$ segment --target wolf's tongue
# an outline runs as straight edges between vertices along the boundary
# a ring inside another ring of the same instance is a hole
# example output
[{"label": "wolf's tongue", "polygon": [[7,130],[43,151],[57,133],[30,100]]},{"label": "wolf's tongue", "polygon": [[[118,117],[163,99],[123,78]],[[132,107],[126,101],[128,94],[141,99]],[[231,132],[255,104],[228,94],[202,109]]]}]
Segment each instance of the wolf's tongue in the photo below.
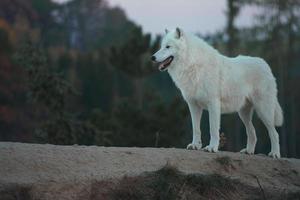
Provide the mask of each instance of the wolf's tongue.
[{"label": "wolf's tongue", "polygon": [[165,67],[170,64],[170,63],[172,59],[170,56],[169,58],[168,58],[164,61],[163,62],[161,65],[163,65]]},{"label": "wolf's tongue", "polygon": [[158,69],[161,71],[163,71],[165,66],[164,65],[163,63],[159,65]]},{"label": "wolf's tongue", "polygon": [[168,66],[169,60],[168,58],[167,60],[166,60],[159,65],[159,70],[162,71]]},{"label": "wolf's tongue", "polygon": [[160,63],[159,68],[160,71],[164,71],[171,63],[173,59],[173,56],[171,56],[165,60],[164,61]]}]

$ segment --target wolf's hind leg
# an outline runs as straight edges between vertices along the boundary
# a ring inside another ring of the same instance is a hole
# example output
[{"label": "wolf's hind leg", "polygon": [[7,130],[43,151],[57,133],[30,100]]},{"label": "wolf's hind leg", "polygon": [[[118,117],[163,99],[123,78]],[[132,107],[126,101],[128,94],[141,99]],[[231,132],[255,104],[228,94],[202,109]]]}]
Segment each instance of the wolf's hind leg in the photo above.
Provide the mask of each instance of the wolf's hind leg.
[{"label": "wolf's hind leg", "polygon": [[243,149],[239,152],[249,154],[254,154],[256,144],[257,140],[255,129],[252,122],[253,110],[253,106],[250,104],[248,104],[242,108],[239,112],[239,115],[241,119],[244,124],[246,129],[247,139],[247,143],[246,148]]},{"label": "wolf's hind leg", "polygon": [[277,99],[275,98],[277,97],[273,98],[265,98],[263,99],[255,105],[255,109],[259,117],[267,128],[271,143],[271,151],[269,154],[270,157],[276,158],[280,158],[280,153],[279,136],[275,128],[274,116],[275,112],[275,106],[276,108],[275,100],[273,102],[272,99]]}]

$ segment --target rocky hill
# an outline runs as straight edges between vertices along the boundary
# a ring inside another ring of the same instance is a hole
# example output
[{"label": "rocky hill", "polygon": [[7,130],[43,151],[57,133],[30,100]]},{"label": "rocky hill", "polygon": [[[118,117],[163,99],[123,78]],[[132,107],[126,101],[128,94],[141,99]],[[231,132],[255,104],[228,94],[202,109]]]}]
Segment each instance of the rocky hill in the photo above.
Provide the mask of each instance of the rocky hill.
[{"label": "rocky hill", "polygon": [[189,151],[184,149],[166,148],[131,148],[84,146],[63,146],[15,143],[0,143],[0,199],[14,199],[23,200],[39,199],[44,200],[57,199],[85,199],[89,200],[100,199],[106,200],[119,199],[252,199],[300,199],[300,159],[274,159],[261,155],[252,156],[229,152],[209,153],[201,151]]}]

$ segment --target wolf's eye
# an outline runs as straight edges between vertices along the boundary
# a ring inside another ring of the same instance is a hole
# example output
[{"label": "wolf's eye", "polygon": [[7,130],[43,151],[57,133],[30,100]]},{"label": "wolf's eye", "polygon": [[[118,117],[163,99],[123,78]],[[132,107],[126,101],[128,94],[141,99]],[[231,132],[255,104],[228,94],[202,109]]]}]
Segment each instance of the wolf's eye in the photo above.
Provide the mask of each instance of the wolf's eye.
[{"label": "wolf's eye", "polygon": [[168,45],[165,47],[168,49],[171,47]]}]

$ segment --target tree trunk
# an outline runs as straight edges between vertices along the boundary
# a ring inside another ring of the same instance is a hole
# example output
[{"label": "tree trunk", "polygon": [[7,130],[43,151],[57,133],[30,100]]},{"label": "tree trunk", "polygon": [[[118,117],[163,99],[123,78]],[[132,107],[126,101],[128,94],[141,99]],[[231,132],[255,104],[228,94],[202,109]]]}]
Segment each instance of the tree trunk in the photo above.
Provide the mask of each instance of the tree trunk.
[{"label": "tree trunk", "polygon": [[237,4],[237,0],[227,0],[227,26],[226,31],[228,36],[227,51],[228,56],[233,56],[235,52],[235,49],[237,45],[238,40],[237,37],[237,29],[234,24],[235,20],[239,13],[239,7]]},{"label": "tree trunk", "polygon": [[[288,97],[290,104],[289,106],[290,110],[290,118],[289,123],[288,123],[290,128],[289,130],[288,141],[289,147],[288,156],[295,157],[296,155],[296,122],[296,112],[297,106],[295,100],[294,93],[293,95],[294,90],[285,90],[285,96]],[[288,47],[286,55],[287,70],[284,71],[290,71],[291,68],[294,67],[295,63],[295,50],[294,46],[296,43],[296,36],[293,30],[293,25],[295,20],[295,16],[294,15],[293,10],[291,10],[290,13],[288,25]],[[286,76],[287,84],[288,86],[292,85],[287,72]]]},{"label": "tree trunk", "polygon": [[[279,32],[281,28],[281,24],[280,20],[281,12],[278,7],[278,9],[276,27],[273,31],[274,36],[275,34],[274,43],[274,49],[276,49],[274,53],[277,59],[277,65],[278,63],[280,81],[279,88],[279,94],[281,102],[282,108],[283,110],[287,110],[286,99],[286,93],[285,89],[286,79],[286,66],[283,65],[283,61],[284,59],[282,55],[285,55],[286,51],[282,48],[278,48],[278,46],[284,46],[283,43],[282,39],[280,37]],[[282,126],[281,131],[280,137],[281,151],[282,155],[285,156],[287,155],[287,123],[286,123]]]}]

